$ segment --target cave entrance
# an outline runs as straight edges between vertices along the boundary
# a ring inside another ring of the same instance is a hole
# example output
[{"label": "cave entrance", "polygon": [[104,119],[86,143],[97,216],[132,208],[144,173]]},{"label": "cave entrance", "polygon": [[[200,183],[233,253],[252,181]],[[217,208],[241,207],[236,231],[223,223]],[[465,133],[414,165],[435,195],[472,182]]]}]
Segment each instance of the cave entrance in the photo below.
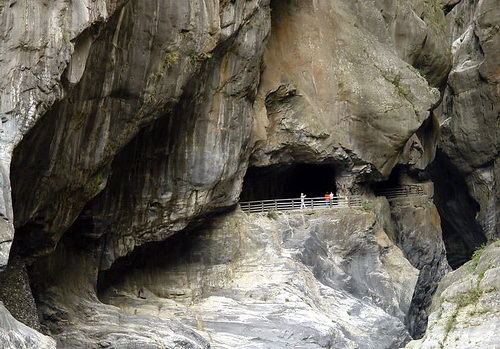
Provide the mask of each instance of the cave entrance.
[{"label": "cave entrance", "polygon": [[335,172],[332,165],[302,164],[294,164],[292,165],[276,165],[260,168],[249,168],[245,176],[242,192],[240,196],[241,201],[247,201],[273,199],[278,199],[299,197],[301,192],[305,193],[309,197],[317,197],[322,196],[327,192],[332,192],[336,195]]},{"label": "cave entrance", "polygon": [[386,190],[401,187],[401,184],[402,185],[400,180],[402,175],[404,171],[402,166],[399,165],[394,167],[389,176],[387,180],[379,182],[375,184],[375,193]]},{"label": "cave entrance", "polygon": [[459,267],[471,259],[474,251],[487,242],[487,239],[476,217],[480,209],[479,204],[470,196],[465,179],[444,153],[438,149],[435,160],[429,167],[429,171],[434,184],[434,197],[433,201],[437,208],[440,216],[444,242],[446,247],[448,261],[451,267],[455,269]]}]

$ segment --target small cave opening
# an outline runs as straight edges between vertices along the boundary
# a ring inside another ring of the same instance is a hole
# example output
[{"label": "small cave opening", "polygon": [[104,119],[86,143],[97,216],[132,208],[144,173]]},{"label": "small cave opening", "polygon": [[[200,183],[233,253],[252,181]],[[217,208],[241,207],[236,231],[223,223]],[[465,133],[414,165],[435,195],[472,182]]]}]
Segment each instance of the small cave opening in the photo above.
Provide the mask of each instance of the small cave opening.
[{"label": "small cave opening", "polygon": [[170,299],[181,302],[190,302],[194,299],[213,289],[213,278],[211,274],[216,266],[231,264],[233,251],[227,247],[232,237],[230,232],[224,233],[216,239],[210,233],[216,223],[209,220],[203,227],[190,228],[179,232],[163,241],[151,242],[138,246],[125,256],[118,258],[109,269],[99,271],[96,286],[98,298],[105,303],[112,303],[111,297],[125,293],[131,294],[140,298],[147,298],[151,293],[158,297]]},{"label": "small cave opening", "polygon": [[458,170],[447,157],[447,156],[438,149],[435,160],[429,167],[429,172],[434,183],[434,203],[438,210],[441,220],[441,226],[449,264],[454,270],[470,260],[475,250],[487,242],[486,237],[480,225],[476,220],[476,216],[479,211],[479,205],[469,194],[465,180]]},{"label": "small cave opening", "polygon": [[244,179],[242,192],[240,196],[240,201],[246,201],[300,197],[300,193],[304,193],[309,197],[321,197],[327,192],[332,192],[336,195],[335,173],[334,166],[327,164],[292,164],[290,165],[274,165],[260,168],[252,167],[248,169]]},{"label": "small cave opening", "polygon": [[402,176],[405,172],[404,166],[400,165],[398,165],[393,168],[387,180],[375,183],[375,187],[374,189],[375,193],[381,192],[385,190],[397,188],[401,186],[401,178]]}]

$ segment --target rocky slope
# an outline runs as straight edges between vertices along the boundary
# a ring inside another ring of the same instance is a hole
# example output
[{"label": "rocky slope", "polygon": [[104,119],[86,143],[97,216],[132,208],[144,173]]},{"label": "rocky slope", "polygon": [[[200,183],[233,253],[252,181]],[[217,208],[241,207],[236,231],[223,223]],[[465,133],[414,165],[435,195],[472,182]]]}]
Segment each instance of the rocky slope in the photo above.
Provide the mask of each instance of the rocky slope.
[{"label": "rocky slope", "polygon": [[[500,113],[498,83],[499,8],[495,0],[474,2],[462,0],[375,1],[195,0],[184,3],[172,0],[89,0],[40,2],[0,0],[0,181],[0,291],[4,304],[1,346],[54,347],[54,342],[34,330],[54,337],[61,348],[96,347],[132,348],[282,347],[299,343],[304,347],[396,348],[425,334],[430,301],[443,275],[467,261],[477,247],[498,237],[498,122]],[[337,194],[362,193],[365,209],[247,216],[235,207],[240,197],[248,200],[298,196],[302,190],[312,197],[331,190]],[[405,184],[423,184],[428,195],[390,203],[374,195],[377,191]],[[432,346],[444,341],[433,314],[422,344]],[[476,276],[454,272],[443,286],[459,278],[475,280]],[[499,314],[477,317],[481,324]],[[492,289],[487,295],[495,301],[498,291]],[[10,314],[34,329],[27,328],[14,321]]]},{"label": "rocky slope", "polygon": [[447,275],[442,281],[435,295],[429,318],[429,328],[423,339],[409,343],[408,348],[433,348],[437,346],[444,348],[497,348],[500,342],[498,334],[499,326],[499,306],[500,298],[498,290],[500,283],[500,244],[498,241],[476,252],[472,260],[457,270]]},{"label": "rocky slope", "polygon": [[[111,270],[102,274],[104,300],[120,307],[129,314],[152,315],[189,324],[210,340],[213,348],[236,348],[248,346],[263,348],[281,348],[289,346],[313,348],[398,348],[407,340],[409,335],[403,323],[410,304],[418,273],[403,256],[402,252],[391,242],[373,213],[349,209],[330,210],[321,209],[304,213],[285,213],[248,215],[238,212],[214,220],[209,227],[175,238],[176,245],[166,243],[150,246],[131,256]],[[134,262],[133,267],[128,266],[131,258]]]}]

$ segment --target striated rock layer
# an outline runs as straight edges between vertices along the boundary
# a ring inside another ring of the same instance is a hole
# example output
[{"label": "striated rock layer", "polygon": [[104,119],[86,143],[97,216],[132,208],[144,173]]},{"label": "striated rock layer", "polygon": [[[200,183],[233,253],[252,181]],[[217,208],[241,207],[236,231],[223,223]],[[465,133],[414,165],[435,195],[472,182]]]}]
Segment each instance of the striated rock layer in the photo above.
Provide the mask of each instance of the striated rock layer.
[{"label": "striated rock layer", "polygon": [[247,215],[238,211],[214,220],[205,228],[187,233],[161,244],[145,246],[130,256],[117,262],[116,267],[99,275],[102,299],[121,308],[129,314],[152,315],[171,321],[179,321],[195,329],[212,343],[212,348],[238,348],[248,346],[263,348],[280,348],[291,346],[310,348],[398,348],[410,338],[403,322],[411,301],[413,286],[417,279],[417,272],[403,256],[401,252],[389,239],[373,213],[349,209],[321,210],[302,213],[284,213]]},{"label": "striated rock layer", "polygon": [[[0,296],[8,310],[0,309],[7,331],[2,331],[2,346],[53,347],[55,342],[18,324],[9,314],[55,338],[60,348],[117,347],[190,348],[300,345],[304,347],[396,348],[424,333],[431,296],[450,264],[455,268],[467,261],[476,247],[498,236],[498,59],[498,7],[493,0],[475,2],[454,0],[381,1],[193,0],[186,2],[170,0],[108,0],[48,1],[0,0],[0,191],[0,281]],[[298,195],[307,190],[308,197],[332,191],[338,194],[363,194],[363,209],[248,216],[235,209],[239,196],[254,200]],[[429,180],[436,182],[435,200],[443,220],[439,219],[433,204],[423,197],[390,203],[373,195],[381,189]],[[425,172],[436,155],[437,161]]]}]

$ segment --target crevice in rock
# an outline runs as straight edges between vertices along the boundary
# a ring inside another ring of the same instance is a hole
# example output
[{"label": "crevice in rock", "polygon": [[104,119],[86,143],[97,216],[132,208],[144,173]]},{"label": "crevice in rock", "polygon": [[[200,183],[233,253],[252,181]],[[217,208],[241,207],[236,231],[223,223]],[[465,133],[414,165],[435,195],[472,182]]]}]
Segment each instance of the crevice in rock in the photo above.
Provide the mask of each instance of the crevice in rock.
[{"label": "crevice in rock", "polygon": [[479,205],[468,193],[467,185],[464,178],[460,174],[459,170],[455,167],[445,154],[438,149],[435,160],[429,168],[429,172],[435,185],[434,202],[438,209],[440,215],[444,241],[446,246],[448,261],[451,267],[455,269],[459,267],[469,260],[476,249],[485,243],[487,240],[479,224],[475,219],[476,215],[479,211]]},{"label": "crevice in rock", "polygon": [[248,169],[244,179],[242,192],[240,196],[241,201],[273,199],[299,197],[301,192],[305,193],[309,197],[315,197],[322,196],[327,192],[332,192],[336,195],[335,173],[335,169],[332,165],[326,164],[292,164],[290,165],[274,165],[260,168],[252,167]]},{"label": "crevice in rock", "polygon": [[[173,299],[177,301],[189,303],[210,289],[210,281],[194,275],[201,276],[206,269],[213,265],[231,263],[228,259],[231,254],[213,251],[214,245],[210,237],[202,233],[205,229],[200,230],[189,228],[163,241],[147,243],[137,247],[127,255],[116,260],[110,269],[99,271],[97,282],[97,294],[100,300],[107,304],[107,296],[115,296],[121,292],[127,293],[140,298],[147,298],[151,293],[159,297]],[[235,246],[228,246],[221,241],[224,250],[235,248]],[[209,221],[204,228],[211,226]]]}]

